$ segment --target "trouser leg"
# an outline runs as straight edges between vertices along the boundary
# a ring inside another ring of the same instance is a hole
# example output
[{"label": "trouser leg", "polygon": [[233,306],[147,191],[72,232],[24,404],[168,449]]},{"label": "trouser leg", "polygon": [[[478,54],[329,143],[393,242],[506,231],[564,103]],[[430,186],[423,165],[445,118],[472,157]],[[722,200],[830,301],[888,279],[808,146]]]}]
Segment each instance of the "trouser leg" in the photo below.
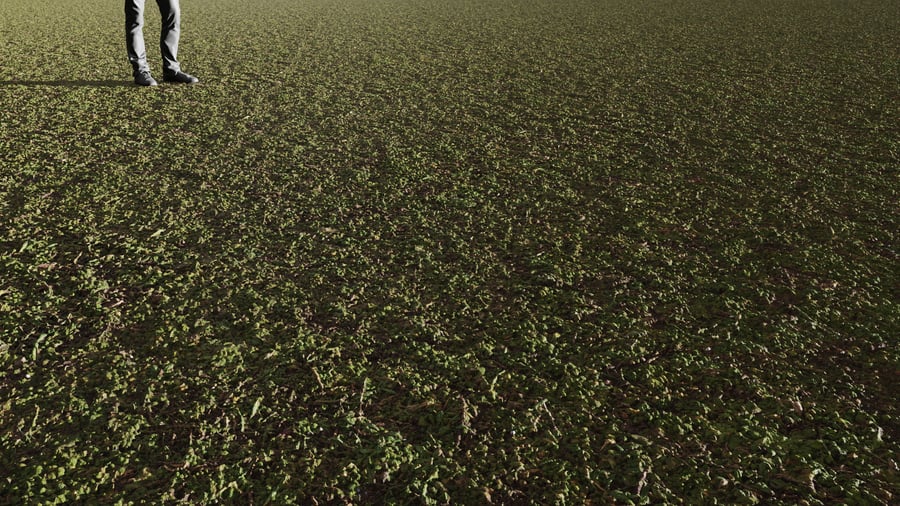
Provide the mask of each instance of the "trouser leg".
[{"label": "trouser leg", "polygon": [[144,0],[125,0],[124,6],[125,16],[125,24],[126,46],[129,62],[131,63],[134,73],[149,69],[146,57],[146,51],[142,31],[144,23]]},{"label": "trouser leg", "polygon": [[160,48],[163,61],[163,66],[164,72],[174,72],[180,70],[180,66],[177,59],[179,36],[180,38],[180,9],[179,0],[157,0],[162,20],[160,42]]}]

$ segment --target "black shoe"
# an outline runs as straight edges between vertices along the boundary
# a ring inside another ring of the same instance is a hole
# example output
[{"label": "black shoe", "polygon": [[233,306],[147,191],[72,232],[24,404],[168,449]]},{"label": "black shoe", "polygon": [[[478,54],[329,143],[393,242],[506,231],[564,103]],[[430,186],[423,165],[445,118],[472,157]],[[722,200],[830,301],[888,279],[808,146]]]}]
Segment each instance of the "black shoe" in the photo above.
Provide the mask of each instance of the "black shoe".
[{"label": "black shoe", "polygon": [[156,80],[152,76],[149,71],[144,70],[139,72],[135,73],[134,77],[134,81],[136,85],[143,86],[157,86],[158,84]]},{"label": "black shoe", "polygon": [[177,71],[173,72],[164,72],[163,79],[165,82],[176,83],[189,84],[193,84],[199,82],[199,79],[193,76],[188,74],[181,71]]}]

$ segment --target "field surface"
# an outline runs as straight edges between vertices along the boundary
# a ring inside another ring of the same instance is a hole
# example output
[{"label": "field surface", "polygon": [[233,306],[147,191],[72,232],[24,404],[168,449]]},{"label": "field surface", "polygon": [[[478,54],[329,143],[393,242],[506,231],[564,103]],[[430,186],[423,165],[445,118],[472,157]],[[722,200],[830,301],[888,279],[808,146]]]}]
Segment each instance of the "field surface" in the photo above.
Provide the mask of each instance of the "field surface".
[{"label": "field surface", "polygon": [[[900,3],[894,0],[184,0],[181,60],[201,85],[131,86],[120,3],[102,0],[0,0],[0,504],[110,503],[363,504],[380,503],[475,504],[897,504],[900,500],[900,274],[900,90]],[[150,61],[160,78],[157,6],[148,0],[146,34]]]}]

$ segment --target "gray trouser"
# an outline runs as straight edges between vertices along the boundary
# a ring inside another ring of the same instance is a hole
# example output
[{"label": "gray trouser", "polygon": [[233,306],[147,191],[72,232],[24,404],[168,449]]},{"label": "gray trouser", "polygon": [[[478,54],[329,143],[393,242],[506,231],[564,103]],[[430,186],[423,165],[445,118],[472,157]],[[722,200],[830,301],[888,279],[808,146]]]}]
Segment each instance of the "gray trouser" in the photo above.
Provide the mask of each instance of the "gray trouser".
[{"label": "gray trouser", "polygon": [[[164,72],[171,72],[181,70],[177,60],[178,44],[180,32],[180,11],[179,0],[156,0],[160,11],[162,21],[161,28],[160,47]],[[134,73],[141,71],[149,70],[142,30],[144,23],[144,8],[145,0],[125,0],[125,21],[126,43],[128,58],[133,68]]]}]

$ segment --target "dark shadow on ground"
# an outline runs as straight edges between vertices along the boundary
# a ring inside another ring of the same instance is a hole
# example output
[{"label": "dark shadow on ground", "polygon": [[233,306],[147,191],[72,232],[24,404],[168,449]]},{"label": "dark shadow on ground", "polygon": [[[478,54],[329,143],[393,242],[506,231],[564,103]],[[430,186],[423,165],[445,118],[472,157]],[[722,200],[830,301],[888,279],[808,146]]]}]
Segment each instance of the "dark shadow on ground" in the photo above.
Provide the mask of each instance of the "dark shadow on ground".
[{"label": "dark shadow on ground", "polygon": [[34,87],[39,86],[62,87],[116,87],[135,86],[131,81],[119,80],[5,80],[0,82],[0,86],[30,86]]}]

